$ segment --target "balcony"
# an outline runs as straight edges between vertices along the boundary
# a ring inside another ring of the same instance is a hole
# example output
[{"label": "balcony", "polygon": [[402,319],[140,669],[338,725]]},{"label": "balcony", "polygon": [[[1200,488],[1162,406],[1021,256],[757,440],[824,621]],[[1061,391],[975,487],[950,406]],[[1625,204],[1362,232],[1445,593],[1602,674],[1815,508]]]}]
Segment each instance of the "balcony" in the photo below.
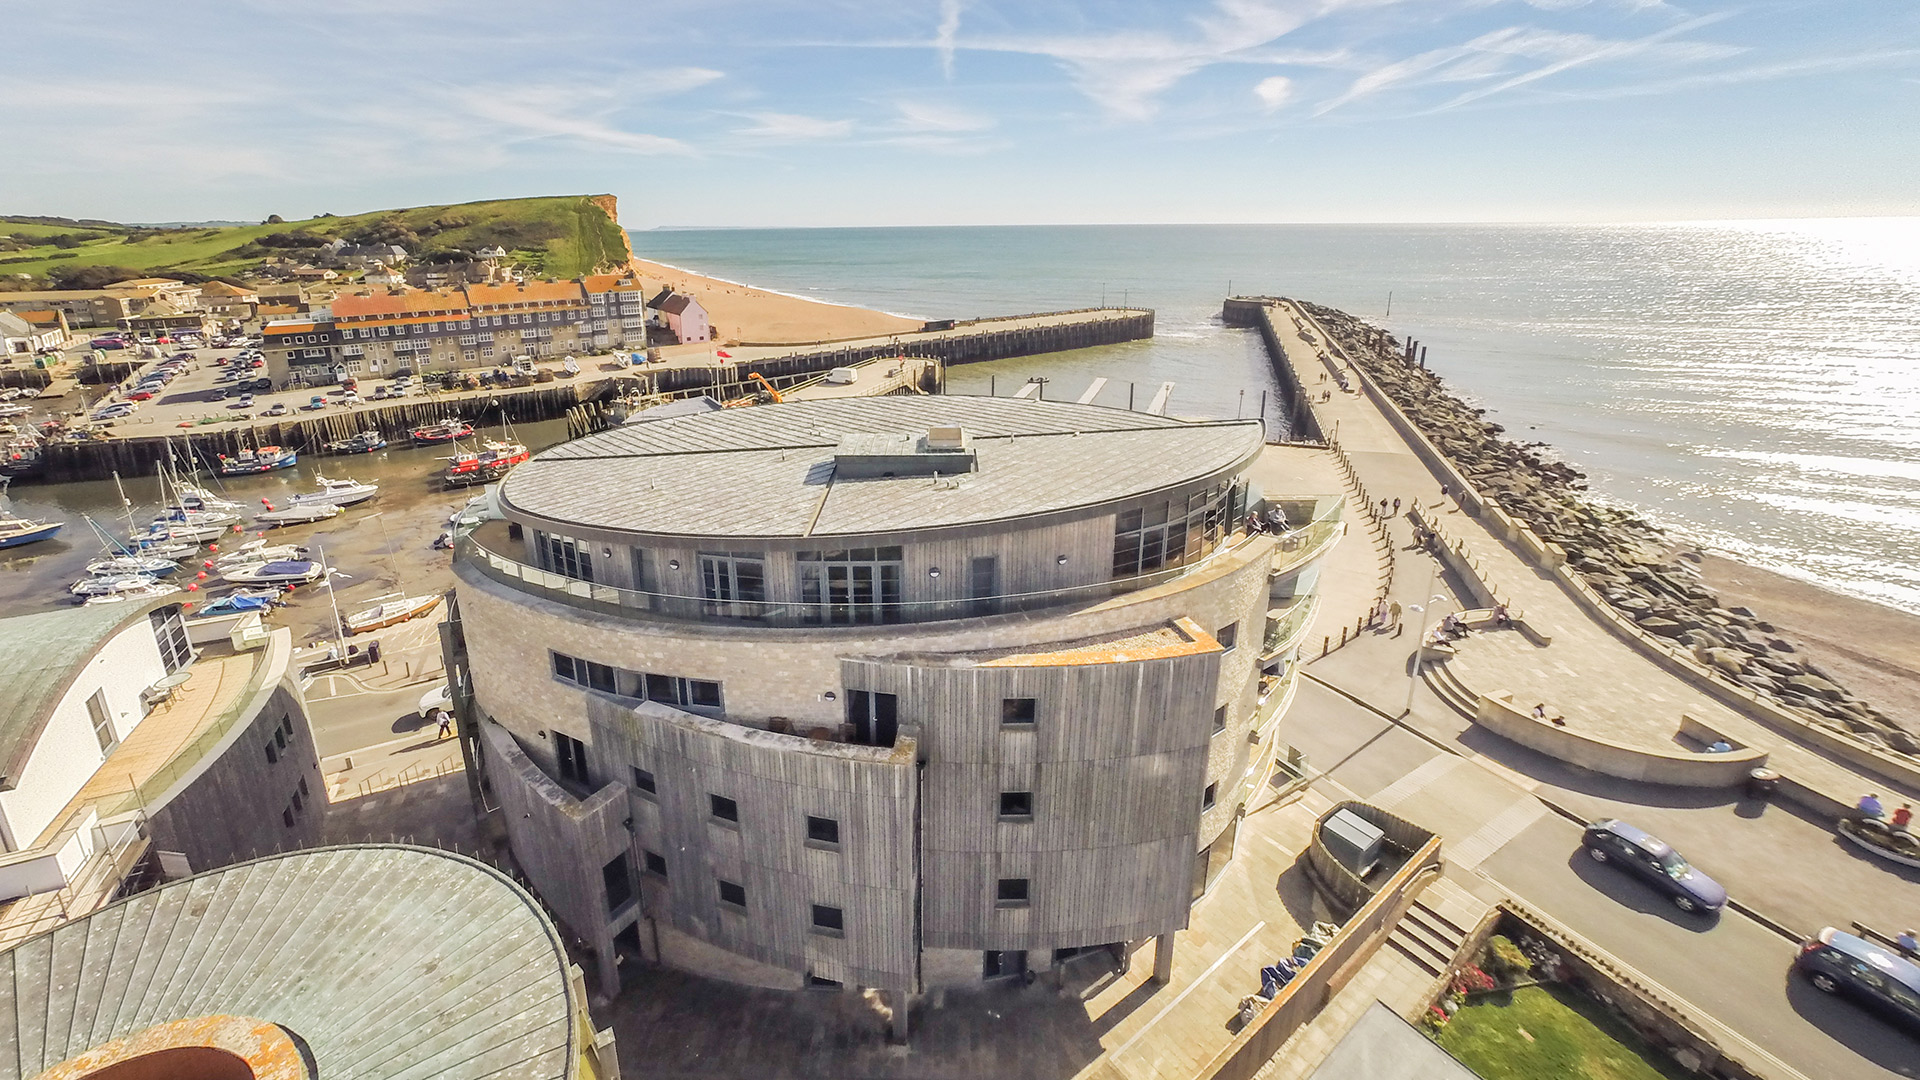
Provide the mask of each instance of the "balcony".
[{"label": "balcony", "polygon": [[857,604],[719,601],[697,596],[635,590],[582,580],[525,563],[519,557],[519,543],[508,538],[506,521],[491,521],[456,541],[453,561],[507,587],[583,610],[624,617],[712,624],[738,623],[751,626],[821,628],[860,625],[930,622],[1034,611],[1066,605],[1092,604],[1218,568],[1265,536],[1234,532],[1209,555],[1191,563],[1136,576],[1050,590],[961,599]]},{"label": "balcony", "polygon": [[1266,663],[1297,648],[1309,627],[1319,602],[1318,595],[1299,597],[1288,607],[1269,609],[1262,651],[1262,662]]},{"label": "balcony", "polygon": [[1325,554],[1344,533],[1345,525],[1337,512],[1305,525],[1276,535],[1276,548],[1273,569],[1274,576],[1284,575],[1308,564]]}]

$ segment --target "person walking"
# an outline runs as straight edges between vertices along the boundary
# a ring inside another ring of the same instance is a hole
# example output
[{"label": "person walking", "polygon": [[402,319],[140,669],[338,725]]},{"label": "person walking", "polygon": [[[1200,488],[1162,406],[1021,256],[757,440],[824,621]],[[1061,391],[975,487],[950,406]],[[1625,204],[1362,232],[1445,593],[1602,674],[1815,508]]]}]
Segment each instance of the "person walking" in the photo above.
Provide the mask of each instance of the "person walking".
[{"label": "person walking", "polygon": [[1401,500],[1395,497],[1392,501],[1392,511],[1395,516],[1399,515],[1401,504]]},{"label": "person walking", "polygon": [[1402,625],[1403,608],[1400,602],[1396,600],[1391,602],[1388,610],[1391,623],[1396,629],[1396,637]]},{"label": "person walking", "polygon": [[1450,485],[1444,482],[1440,487],[1440,494],[1443,502],[1449,497],[1450,491]]},{"label": "person walking", "polygon": [[452,719],[450,714],[442,709],[435,709],[438,719],[438,725],[437,738],[444,738],[452,735]]}]

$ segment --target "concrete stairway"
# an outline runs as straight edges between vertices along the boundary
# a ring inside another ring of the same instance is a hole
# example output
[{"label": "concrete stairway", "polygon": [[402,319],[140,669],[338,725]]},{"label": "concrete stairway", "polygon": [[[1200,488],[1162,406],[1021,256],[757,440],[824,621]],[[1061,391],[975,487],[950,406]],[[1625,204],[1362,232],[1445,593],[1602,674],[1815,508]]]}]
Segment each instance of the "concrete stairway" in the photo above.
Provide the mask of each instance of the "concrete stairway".
[{"label": "concrete stairway", "polygon": [[1447,660],[1427,661],[1422,670],[1422,678],[1437,697],[1452,708],[1468,718],[1473,718],[1477,712],[1478,694],[1463,684],[1451,669]]},{"label": "concrete stairway", "polygon": [[1386,944],[1436,979],[1449,973],[1465,940],[1488,910],[1487,905],[1444,878],[1439,878],[1422,891],[1388,937]]}]

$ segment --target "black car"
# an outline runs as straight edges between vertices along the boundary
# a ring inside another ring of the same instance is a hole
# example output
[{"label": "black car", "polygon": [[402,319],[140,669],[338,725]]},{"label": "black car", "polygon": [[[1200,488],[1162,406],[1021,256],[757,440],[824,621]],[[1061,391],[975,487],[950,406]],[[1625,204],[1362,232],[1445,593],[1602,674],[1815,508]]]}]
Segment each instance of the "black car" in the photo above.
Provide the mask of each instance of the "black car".
[{"label": "black car", "polygon": [[1668,844],[1633,826],[1616,819],[1603,819],[1587,825],[1583,837],[1583,846],[1593,861],[1617,865],[1641,878],[1669,897],[1684,912],[1716,911],[1725,906],[1727,891],[1712,879],[1692,866]]},{"label": "black car", "polygon": [[1825,993],[1847,996],[1882,1014],[1892,1022],[1920,1035],[1920,965],[1866,939],[1828,927],[1804,943],[1793,967],[1806,975],[1813,986]]}]

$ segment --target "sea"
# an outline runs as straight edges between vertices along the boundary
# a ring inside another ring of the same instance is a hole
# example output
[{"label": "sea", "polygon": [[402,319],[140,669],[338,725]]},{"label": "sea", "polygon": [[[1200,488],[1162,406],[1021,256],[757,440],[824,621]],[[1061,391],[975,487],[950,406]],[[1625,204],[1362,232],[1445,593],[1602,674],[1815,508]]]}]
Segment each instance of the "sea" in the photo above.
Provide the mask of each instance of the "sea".
[{"label": "sea", "polygon": [[1845,593],[1920,613],[1920,217],[1595,225],[1208,225],[633,231],[639,256],[790,294],[927,318],[960,318],[1127,304],[1156,310],[1152,341],[952,368],[951,392],[1009,394],[1035,375],[1047,379],[1046,397],[1075,398],[1098,376],[1110,379],[1099,404],[1144,406],[1161,383],[1174,383],[1170,412],[1203,417],[1258,416],[1275,387],[1257,336],[1221,324],[1221,299],[1230,294],[1285,295],[1340,308],[1425,344],[1428,366],[1519,441],[1547,443],[1551,453],[1586,473],[1595,497],[1639,510],[1682,540]]}]

